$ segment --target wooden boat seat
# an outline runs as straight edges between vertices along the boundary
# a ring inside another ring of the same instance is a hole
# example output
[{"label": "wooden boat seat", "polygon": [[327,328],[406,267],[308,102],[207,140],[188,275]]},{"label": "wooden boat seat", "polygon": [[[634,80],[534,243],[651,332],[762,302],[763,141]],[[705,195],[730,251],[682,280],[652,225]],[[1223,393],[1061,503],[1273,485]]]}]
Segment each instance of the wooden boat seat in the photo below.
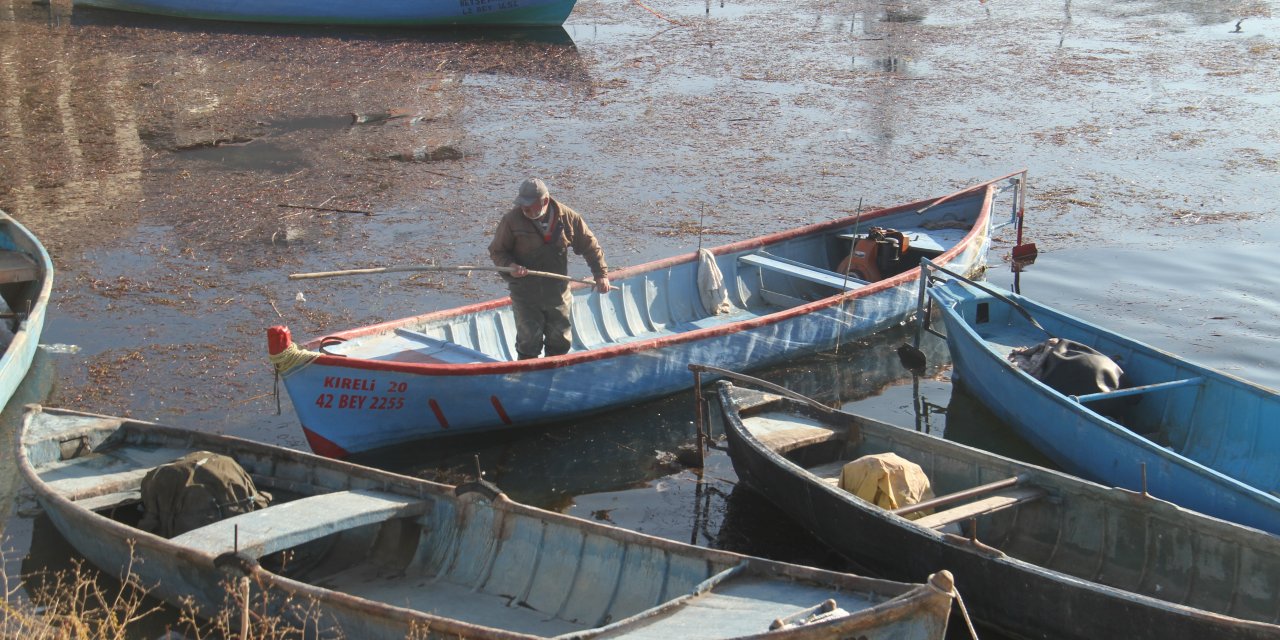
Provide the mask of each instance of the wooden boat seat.
[{"label": "wooden boat seat", "polygon": [[1042,497],[1047,493],[1038,487],[1027,487],[1021,486],[1025,481],[1024,475],[1007,478],[947,494],[895,509],[891,513],[904,516],[926,510],[963,503],[948,509],[915,519],[914,522],[930,528],[940,528],[964,520],[991,513]]},{"label": "wooden boat seat", "polygon": [[419,516],[427,512],[430,501],[418,498],[369,490],[349,490],[310,496],[292,501],[276,504],[264,509],[234,516],[182,534],[171,539],[175,543],[214,555],[237,550],[256,558],[280,551],[342,531],[395,518]]},{"label": "wooden boat seat", "polygon": [[141,503],[141,489],[127,489],[120,491],[86,498],[76,501],[77,505],[92,511],[106,510],[132,504]]},{"label": "wooden boat seat", "polygon": [[757,252],[739,256],[739,261],[745,264],[814,282],[838,289],[853,290],[865,286],[868,282],[851,276],[847,277],[838,273],[762,252]]},{"label": "wooden boat seat", "polygon": [[114,493],[139,489],[146,474],[156,467],[173,461],[191,452],[190,449],[129,447],[84,455],[49,465],[40,473],[48,486],[70,500],[78,501]]},{"label": "wooden boat seat", "polygon": [[937,529],[972,518],[992,513],[1026,502],[1043,497],[1047,492],[1037,487],[1014,487],[996,492],[973,502],[963,504],[916,519],[915,523],[925,527]]},{"label": "wooden boat seat", "polygon": [[784,453],[796,448],[828,441],[842,436],[843,432],[832,428],[816,420],[784,413],[777,414],[777,418],[770,417],[768,412],[744,419],[744,425],[748,427],[749,432],[767,448],[778,453]]},{"label": "wooden boat seat", "polygon": [[1197,386],[1204,383],[1204,377],[1194,377],[1186,379],[1124,388],[1106,392],[1095,393],[1079,396],[1069,396],[1072,400],[1081,403],[1128,396],[1189,386]]},{"label": "wooden boat seat", "polygon": [[420,354],[427,356],[432,360],[444,363],[458,364],[480,362],[496,362],[500,360],[487,354],[458,344],[453,342],[435,338],[419,332],[404,328],[396,328],[395,333],[399,336],[421,343],[427,347],[425,350],[419,350]]},{"label": "wooden boat seat", "polygon": [[33,281],[39,279],[41,275],[40,267],[32,257],[23,252],[11,250],[0,250],[0,284]]},{"label": "wooden boat seat", "polygon": [[[1038,487],[1027,487],[1011,486],[1007,480],[1002,482],[943,496],[895,510],[897,514],[903,515],[929,508],[928,504],[945,504],[956,499],[952,496],[980,497],[980,499],[915,519],[916,523],[926,527],[937,529],[975,517],[991,513],[1042,497],[1047,493]],[[807,470],[829,486],[839,487],[843,468],[848,460],[837,460],[829,463],[810,468]],[[1006,487],[990,489],[985,488],[996,484]]]}]

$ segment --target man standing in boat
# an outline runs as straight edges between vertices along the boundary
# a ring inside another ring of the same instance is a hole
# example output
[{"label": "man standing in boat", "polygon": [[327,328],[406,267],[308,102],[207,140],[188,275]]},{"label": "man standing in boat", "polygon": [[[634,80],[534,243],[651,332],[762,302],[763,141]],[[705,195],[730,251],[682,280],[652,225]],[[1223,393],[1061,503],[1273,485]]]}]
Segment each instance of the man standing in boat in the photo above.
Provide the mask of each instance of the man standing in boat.
[{"label": "man standing in boat", "polygon": [[551,197],[544,181],[530,177],[521,186],[514,207],[502,217],[489,248],[491,258],[496,266],[513,268],[510,273],[502,276],[508,281],[517,331],[516,346],[519,359],[537,358],[545,350],[545,356],[566,354],[571,347],[569,282],[541,277],[527,277],[530,270],[568,275],[568,248],[584,257],[594,276],[596,292],[607,293],[610,287],[603,251],[580,214]]}]

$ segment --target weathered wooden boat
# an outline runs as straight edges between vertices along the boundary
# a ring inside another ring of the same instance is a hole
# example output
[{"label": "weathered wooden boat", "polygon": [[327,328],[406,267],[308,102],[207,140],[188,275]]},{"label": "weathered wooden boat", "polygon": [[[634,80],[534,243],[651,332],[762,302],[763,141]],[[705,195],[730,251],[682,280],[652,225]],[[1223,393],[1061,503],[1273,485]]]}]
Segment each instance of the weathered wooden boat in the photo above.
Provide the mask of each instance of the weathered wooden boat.
[{"label": "weathered wooden boat", "polygon": [[[509,298],[343,331],[294,346],[284,326],[269,330],[269,348],[313,452],[334,457],[457,432],[517,427],[600,411],[687,389],[692,381],[684,368],[687,362],[706,362],[739,369],[756,368],[817,351],[906,320],[916,311],[913,283],[922,256],[966,273],[984,266],[997,194],[1010,192],[1013,205],[1009,223],[1021,223],[1023,171],[940,197],[821,223],[704,250],[728,290],[717,314],[700,300],[698,252],[658,261],[612,273],[615,290],[602,296],[585,287],[574,288],[572,351],[562,356],[518,361],[514,348],[514,325]],[[867,279],[835,271],[853,253]]]},{"label": "weathered wooden boat", "polygon": [[[973,619],[1015,637],[1163,639],[1172,638],[1260,639],[1280,636],[1280,537],[1194,512],[1148,495],[1103,486],[925,434],[835,410],[778,387],[773,394],[752,391],[722,380],[717,392],[731,459],[739,478],[840,553],[882,575],[904,579],[926,575],[931,566],[949,566]],[[888,511],[838,487],[843,465],[865,455],[891,452],[921,466],[937,498]]]},{"label": "weathered wooden boat", "polygon": [[[1275,391],[1194,363],[1011,293],[1007,294],[952,276],[948,282],[925,278],[927,292],[942,316],[957,380],[1021,436],[1066,471],[1105,484],[1146,491],[1184,507],[1280,535],[1280,428],[1280,396]],[[1091,347],[1120,365],[1128,382],[1123,388],[1071,396],[1056,389],[1009,361],[1010,352],[1040,344],[1050,337],[1069,340]]]},{"label": "weathered wooden boat", "polygon": [[[17,456],[21,472],[57,529],[86,557],[103,570],[120,576],[130,570],[151,593],[179,606],[188,597],[202,616],[227,606],[227,582],[246,577],[255,590],[252,601],[287,602],[301,608],[311,629],[331,629],[350,638],[757,638],[827,638],[942,639],[953,596],[949,573],[939,572],[926,584],[910,585],[797,566],[674,542],[515,503],[486,482],[456,488],[255,442],[110,417],[32,406],[25,418]],[[139,529],[142,478],[150,470],[198,450],[231,456],[272,499],[271,504],[165,538]]]},{"label": "weathered wooden boat", "polygon": [[488,27],[555,27],[564,24],[577,0],[373,0],[362,2],[335,0],[261,0],[254,2],[239,0],[73,0],[73,5],[181,18],[243,22],[403,27],[483,26]]},{"label": "weathered wooden boat", "polygon": [[6,405],[28,372],[37,349],[45,320],[52,284],[54,269],[51,259],[44,247],[30,231],[7,214],[0,210],[0,295],[8,309],[0,311],[0,344],[6,343],[0,356],[0,409]]}]

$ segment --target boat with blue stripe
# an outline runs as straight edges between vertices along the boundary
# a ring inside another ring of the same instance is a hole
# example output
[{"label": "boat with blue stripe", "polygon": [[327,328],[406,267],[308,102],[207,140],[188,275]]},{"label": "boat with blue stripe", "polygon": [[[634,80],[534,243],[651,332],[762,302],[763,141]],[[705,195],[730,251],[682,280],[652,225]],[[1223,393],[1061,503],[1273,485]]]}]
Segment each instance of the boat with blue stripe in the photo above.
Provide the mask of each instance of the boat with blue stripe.
[{"label": "boat with blue stripe", "polygon": [[[11,457],[54,526],[77,551],[103,571],[139,586],[183,612],[214,619],[250,610],[271,622],[271,637],[358,638],[362,640],[603,640],[607,638],[813,640],[860,637],[869,640],[943,640],[956,593],[952,575],[940,569],[925,583],[908,584],[810,568],[676,542],[517,503],[483,479],[455,487],[246,440],[125,419],[31,405]],[[177,461],[195,461],[204,468],[233,466],[252,482],[240,485],[253,507],[207,506],[214,474],[199,474],[195,487],[157,488],[155,479]],[[147,518],[174,526],[144,528]]]},{"label": "boat with blue stripe", "polygon": [[[271,328],[268,347],[313,450],[333,458],[421,439],[474,431],[523,427],[614,408],[687,389],[692,383],[685,368],[692,361],[745,370],[766,366],[837,345],[905,321],[916,311],[914,284],[920,259],[926,256],[967,274],[984,267],[997,201],[1011,205],[1009,219],[994,227],[1020,223],[1024,172],[1016,172],[942,196],[793,229],[625,269],[611,275],[615,290],[603,296],[582,285],[572,289],[572,348],[566,355],[518,361],[514,346],[515,329],[509,298],[333,333],[295,346],[286,327]],[[703,304],[699,289],[699,271],[714,266],[726,287],[721,304]],[[848,262],[850,255],[868,252],[878,255],[876,265]]]}]

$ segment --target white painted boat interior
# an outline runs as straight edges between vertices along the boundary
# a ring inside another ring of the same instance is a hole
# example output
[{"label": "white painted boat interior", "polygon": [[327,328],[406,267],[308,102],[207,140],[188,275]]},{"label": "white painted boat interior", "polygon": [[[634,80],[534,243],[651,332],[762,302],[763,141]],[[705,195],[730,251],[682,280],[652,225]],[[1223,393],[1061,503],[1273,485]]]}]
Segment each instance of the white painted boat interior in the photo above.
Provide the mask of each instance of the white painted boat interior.
[{"label": "white painted boat interior", "polygon": [[[697,289],[697,260],[614,280],[615,290],[604,296],[585,289],[576,289],[572,309],[572,353],[666,336],[754,319],[864,286],[866,282],[835,271],[849,252],[852,238],[866,236],[870,222],[797,237],[766,246],[715,257],[728,291],[731,311],[715,315],[701,305]],[[467,314],[398,325],[390,329],[323,347],[326,353],[369,359],[416,363],[460,363],[516,360],[514,349],[515,325],[509,306]],[[909,211],[873,222],[902,232],[909,240],[899,271],[884,274],[884,278],[917,265],[921,257],[934,257],[963,240],[973,223],[982,197],[969,197],[942,204],[921,216]]]}]

